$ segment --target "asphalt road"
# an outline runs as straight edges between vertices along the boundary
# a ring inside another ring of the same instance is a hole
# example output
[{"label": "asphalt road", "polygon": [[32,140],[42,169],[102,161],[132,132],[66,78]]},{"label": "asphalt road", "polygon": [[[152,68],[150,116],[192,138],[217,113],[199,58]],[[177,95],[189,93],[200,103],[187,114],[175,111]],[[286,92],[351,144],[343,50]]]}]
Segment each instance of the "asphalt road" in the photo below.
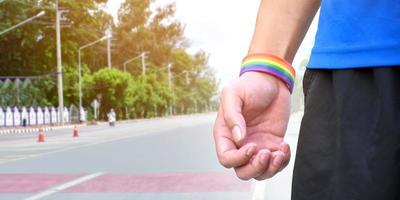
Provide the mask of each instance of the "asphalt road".
[{"label": "asphalt road", "polygon": [[[100,200],[111,199],[127,199],[144,200],[153,199],[162,200],[205,199],[209,200],[264,199],[277,199],[281,200],[290,199],[290,189],[291,169],[292,165],[275,179],[263,182],[246,182],[238,180],[231,171],[221,167],[216,159],[212,137],[212,125],[215,117],[215,113],[159,119],[133,121],[121,123],[114,127],[104,125],[81,128],[79,130],[80,137],[72,138],[72,130],[59,130],[46,133],[45,143],[37,143],[35,134],[20,136],[0,136],[0,199],[55,199],[59,200],[76,199]],[[294,116],[288,131],[287,138],[292,145],[292,153],[297,139],[297,132],[300,116]]]}]

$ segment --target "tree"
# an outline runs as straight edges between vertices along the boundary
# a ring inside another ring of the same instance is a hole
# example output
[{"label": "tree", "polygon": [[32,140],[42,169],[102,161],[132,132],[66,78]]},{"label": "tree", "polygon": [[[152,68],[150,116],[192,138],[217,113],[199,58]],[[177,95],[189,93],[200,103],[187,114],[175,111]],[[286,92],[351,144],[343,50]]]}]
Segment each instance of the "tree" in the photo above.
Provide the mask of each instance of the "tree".
[{"label": "tree", "polygon": [[130,88],[132,87],[133,81],[129,74],[116,69],[110,69],[106,68],[98,71],[93,74],[93,80],[92,91],[90,97],[91,100],[98,99],[100,103],[100,116],[104,118],[106,113],[112,108],[116,110],[120,117],[124,111],[125,105],[129,104],[130,96],[131,93]]},{"label": "tree", "polygon": [[[63,14],[62,42],[64,97],[65,106],[78,105],[79,96],[78,91],[78,79],[77,54],[79,47],[103,37],[108,27],[113,26],[113,44],[112,53],[114,65],[112,69],[103,69],[107,62],[106,58],[105,43],[100,43],[82,51],[82,74],[83,106],[87,108],[95,98],[101,102],[101,112],[103,119],[110,108],[115,108],[120,118],[126,114],[138,117],[149,117],[166,113],[166,108],[170,105],[174,105],[176,113],[186,113],[204,109],[212,103],[217,87],[213,72],[208,65],[208,55],[201,51],[193,55],[187,53],[188,42],[184,35],[184,25],[174,18],[176,8],[174,4],[170,4],[156,8],[152,8],[153,0],[126,0],[119,11],[119,24],[114,24],[111,16],[107,14],[100,8],[108,0],[83,0],[79,1],[59,0],[59,8],[70,11]],[[45,16],[10,33],[0,39],[0,59],[0,76],[26,76],[38,75],[39,79],[32,80],[31,84],[16,86],[12,83],[5,83],[0,86],[0,92],[11,94],[0,98],[1,105],[11,104],[26,105],[36,104],[42,106],[57,106],[56,67],[56,40],[54,27],[55,11],[54,0],[20,0],[16,1],[5,1],[0,4],[0,30],[6,28],[43,10],[47,11]],[[129,73],[124,73],[120,70],[126,60],[139,55],[144,51],[148,52],[146,60],[147,73],[144,77],[141,72],[142,62],[139,60],[130,64],[127,69]],[[168,76],[166,68],[170,63],[172,67],[172,92],[168,86]],[[20,96],[14,95],[16,89],[31,92]]]},{"label": "tree", "polygon": [[[122,5],[119,11],[119,23],[114,34],[116,51],[115,49],[113,56],[115,63],[121,67],[124,62],[129,58],[139,55],[144,51],[148,52],[148,58],[146,62],[153,63],[155,67],[165,66],[171,61],[170,57],[171,53],[174,49],[185,47],[186,40],[184,36],[184,29],[182,24],[173,18],[176,9],[174,4],[170,4],[164,7],[161,7],[154,10],[150,9],[151,1],[149,0],[127,0]],[[136,67],[129,67],[130,71],[135,70],[140,68],[137,62]]]},{"label": "tree", "polygon": [[[172,57],[174,61],[174,67],[173,69],[175,74],[178,74],[174,80],[174,89],[176,96],[176,105],[181,113],[187,113],[190,111],[194,112],[197,107],[197,111],[203,111],[213,103],[211,101],[216,94],[217,87],[217,83],[214,74],[213,70],[209,67],[208,62],[208,57],[205,52],[201,51],[192,56],[183,51],[175,51]],[[185,72],[188,72],[188,83],[187,81]]]},{"label": "tree", "polygon": [[131,111],[135,116],[140,117],[146,117],[153,116],[157,114],[165,113],[166,109],[167,104],[168,106],[172,101],[172,96],[167,85],[165,81],[160,81],[155,74],[150,74],[145,76],[139,76],[135,81],[132,94]]},{"label": "tree", "polygon": [[[0,75],[5,76],[9,75],[16,76],[27,76],[48,74],[56,71],[56,41],[54,25],[55,23],[55,7],[54,0],[20,0],[16,1],[5,1],[0,4],[0,31],[36,14],[42,10],[46,10],[46,15],[29,24],[20,27],[7,34],[0,36]],[[73,66],[77,61],[77,53],[79,46],[102,37],[109,25],[112,25],[112,17],[100,9],[99,5],[108,2],[105,0],[83,0],[79,1],[59,0],[60,7],[70,11],[62,16],[68,20],[63,21],[62,38],[62,48],[63,64]],[[90,68],[97,69],[106,64],[105,53],[104,49],[92,48],[84,52],[83,62],[89,64]],[[45,96],[52,97],[57,96],[57,92],[55,87],[51,87],[51,90],[45,90]],[[50,102],[54,105],[58,104],[56,98],[50,98]],[[69,84],[68,80],[64,80],[66,86]],[[52,81],[56,81],[55,77]]]}]

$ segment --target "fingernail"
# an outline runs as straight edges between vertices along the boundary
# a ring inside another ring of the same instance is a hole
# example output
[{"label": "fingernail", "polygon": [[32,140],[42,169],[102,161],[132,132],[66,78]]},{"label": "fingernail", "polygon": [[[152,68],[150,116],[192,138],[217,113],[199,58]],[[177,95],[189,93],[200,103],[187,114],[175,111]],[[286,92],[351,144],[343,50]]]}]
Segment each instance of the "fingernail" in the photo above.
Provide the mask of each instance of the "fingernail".
[{"label": "fingernail", "polygon": [[255,148],[255,146],[252,146],[248,148],[246,152],[246,154],[247,156],[251,156],[254,152]]},{"label": "fingernail", "polygon": [[232,130],[233,137],[235,141],[240,141],[242,138],[241,130],[239,126],[235,126]]}]

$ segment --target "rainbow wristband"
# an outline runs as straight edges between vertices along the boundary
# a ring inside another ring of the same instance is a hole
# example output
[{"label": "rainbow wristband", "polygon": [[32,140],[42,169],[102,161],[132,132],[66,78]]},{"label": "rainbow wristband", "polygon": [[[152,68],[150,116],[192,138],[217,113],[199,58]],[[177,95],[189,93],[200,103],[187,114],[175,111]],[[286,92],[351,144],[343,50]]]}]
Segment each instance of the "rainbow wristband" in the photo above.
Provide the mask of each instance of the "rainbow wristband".
[{"label": "rainbow wristband", "polygon": [[292,94],[293,90],[295,77],[295,71],[291,64],[280,58],[276,56],[269,54],[249,54],[244,58],[242,63],[240,72],[240,76],[247,72],[253,71],[254,72],[262,72],[270,74],[274,76],[284,82]]}]

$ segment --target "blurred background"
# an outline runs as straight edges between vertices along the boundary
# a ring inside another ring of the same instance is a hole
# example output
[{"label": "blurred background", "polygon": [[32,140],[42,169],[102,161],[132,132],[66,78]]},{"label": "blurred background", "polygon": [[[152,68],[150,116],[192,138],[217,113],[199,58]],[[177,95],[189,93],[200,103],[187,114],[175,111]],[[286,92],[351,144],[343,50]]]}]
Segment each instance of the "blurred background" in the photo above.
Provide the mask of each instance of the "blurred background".
[{"label": "blurred background", "polygon": [[[161,5],[142,0],[121,2],[93,1],[60,1],[58,7],[59,16],[57,18],[55,1],[42,1],[8,0],[0,3],[0,30],[5,29],[43,11],[45,14],[9,32],[0,35],[0,74],[2,82],[0,89],[0,105],[5,106],[47,107],[63,105],[68,108],[81,105],[84,110],[89,110],[88,121],[94,118],[91,104],[96,100],[99,104],[99,119],[105,119],[105,113],[114,107],[119,119],[130,118],[144,118],[168,114],[168,107],[172,107],[170,114],[184,114],[215,109],[218,83],[214,70],[209,65],[210,53],[200,48],[189,52],[191,41],[185,34],[185,25],[175,17],[176,4],[172,3]],[[62,75],[57,68],[57,62],[61,63]],[[57,57],[57,47],[61,47],[61,56]],[[58,74],[61,74],[62,84],[57,83]],[[61,36],[60,42],[57,42],[57,30]],[[62,93],[57,92],[60,87]]]}]

